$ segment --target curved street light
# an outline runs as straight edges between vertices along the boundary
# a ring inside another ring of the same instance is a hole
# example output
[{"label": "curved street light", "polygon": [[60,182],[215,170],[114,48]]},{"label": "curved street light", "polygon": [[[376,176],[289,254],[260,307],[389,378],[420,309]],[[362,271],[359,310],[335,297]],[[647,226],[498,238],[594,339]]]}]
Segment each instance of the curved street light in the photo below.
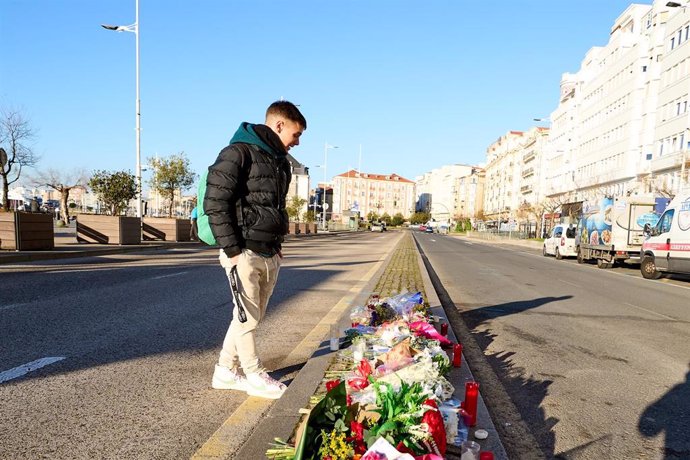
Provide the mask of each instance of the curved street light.
[{"label": "curved street light", "polygon": [[103,29],[119,32],[130,32],[135,34],[135,55],[136,101],[135,105],[136,123],[136,171],[137,195],[137,217],[142,218],[142,189],[141,166],[140,143],[140,104],[139,63],[139,0],[135,0],[135,22],[130,25],[112,25],[102,24]]}]

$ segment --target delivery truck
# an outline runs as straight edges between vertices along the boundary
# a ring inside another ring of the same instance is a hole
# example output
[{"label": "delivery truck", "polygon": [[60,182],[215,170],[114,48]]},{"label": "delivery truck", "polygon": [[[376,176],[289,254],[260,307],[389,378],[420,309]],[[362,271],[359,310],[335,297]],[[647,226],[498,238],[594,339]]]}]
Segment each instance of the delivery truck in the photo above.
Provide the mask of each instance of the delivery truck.
[{"label": "delivery truck", "polygon": [[642,260],[640,268],[643,277],[649,279],[658,279],[664,272],[671,273],[690,274],[690,191],[685,191],[674,198],[667,207],[655,225],[649,224],[645,229],[646,238],[642,247]]},{"label": "delivery truck", "polygon": [[625,262],[639,263],[644,237],[645,224],[656,225],[659,217],[655,212],[655,198],[650,195],[634,195],[622,197],[607,197],[583,202],[581,215],[578,222],[576,238],[577,258],[579,264],[595,259],[599,268],[610,268],[617,262]]}]

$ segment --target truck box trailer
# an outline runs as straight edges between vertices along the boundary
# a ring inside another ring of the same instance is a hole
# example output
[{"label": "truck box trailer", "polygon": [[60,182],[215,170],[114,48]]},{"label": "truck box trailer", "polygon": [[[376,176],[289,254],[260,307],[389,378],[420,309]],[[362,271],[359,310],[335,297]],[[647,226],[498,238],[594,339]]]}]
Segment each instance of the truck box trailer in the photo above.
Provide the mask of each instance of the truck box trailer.
[{"label": "truck box trailer", "polygon": [[579,263],[595,259],[599,268],[611,268],[614,263],[624,261],[639,263],[642,245],[644,238],[644,224],[656,225],[659,216],[655,213],[655,198],[650,195],[634,195],[623,197],[606,197],[596,200],[584,201],[582,207],[582,214],[578,222],[578,229],[576,237],[577,259]]}]

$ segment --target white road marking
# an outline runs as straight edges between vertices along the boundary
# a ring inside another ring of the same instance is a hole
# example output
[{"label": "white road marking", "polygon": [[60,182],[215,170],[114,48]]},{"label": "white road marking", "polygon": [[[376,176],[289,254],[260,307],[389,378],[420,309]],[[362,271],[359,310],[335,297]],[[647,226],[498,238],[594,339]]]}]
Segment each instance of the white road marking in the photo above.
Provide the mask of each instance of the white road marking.
[{"label": "white road marking", "polygon": [[23,304],[20,303],[16,304],[9,304],[11,305],[0,306],[0,311],[22,306],[27,304]]},{"label": "white road marking", "polygon": [[581,286],[577,284],[569,282],[570,281],[563,280],[559,280],[562,282],[573,286],[576,287],[580,288]]},{"label": "white road marking", "polygon": [[33,371],[62,360],[67,359],[64,357],[45,357],[2,372],[0,374],[0,384],[10,380],[15,379]]},{"label": "white road marking", "polygon": [[663,318],[668,319],[675,321],[677,321],[677,318],[673,318],[656,312],[636,305],[630,303],[624,302],[624,304],[655,315],[659,316]]},{"label": "white road marking", "polygon": [[436,240],[434,239],[430,239],[431,242],[436,242]]},{"label": "white road marking", "polygon": [[187,271],[182,271],[184,272],[179,272],[171,274],[158,276],[159,277],[154,277],[152,278],[153,280],[165,278],[170,277],[178,276],[189,272]]}]

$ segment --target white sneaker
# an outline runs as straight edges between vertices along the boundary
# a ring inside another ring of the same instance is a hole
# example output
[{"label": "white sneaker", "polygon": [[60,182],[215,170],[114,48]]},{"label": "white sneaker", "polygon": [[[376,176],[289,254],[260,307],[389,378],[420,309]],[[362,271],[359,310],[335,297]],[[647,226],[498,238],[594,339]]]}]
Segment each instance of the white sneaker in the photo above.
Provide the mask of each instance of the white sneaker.
[{"label": "white sneaker", "polygon": [[247,391],[248,387],[247,382],[247,378],[236,370],[216,364],[212,380],[212,388],[217,389],[225,389]]},{"label": "white sneaker", "polygon": [[279,399],[285,391],[287,387],[282,383],[272,378],[265,372],[258,372],[254,373],[248,373],[246,377],[247,385],[247,395],[270,399]]}]

